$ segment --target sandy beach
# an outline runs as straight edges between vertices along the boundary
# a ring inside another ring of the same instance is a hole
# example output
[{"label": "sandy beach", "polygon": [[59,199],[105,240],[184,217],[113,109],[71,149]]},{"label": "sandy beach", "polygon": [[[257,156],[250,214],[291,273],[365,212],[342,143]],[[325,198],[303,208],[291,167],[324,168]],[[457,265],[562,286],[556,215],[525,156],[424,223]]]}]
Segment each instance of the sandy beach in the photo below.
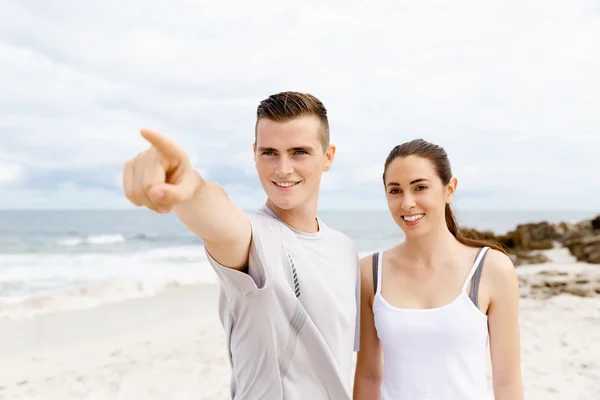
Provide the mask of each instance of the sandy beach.
[{"label": "sandy beach", "polygon": [[[216,312],[217,287],[213,285],[198,285],[179,288],[155,297],[137,299],[90,309],[43,315],[25,319],[0,319],[0,399],[62,399],[198,399],[215,400],[228,398],[229,369],[223,335]],[[522,360],[526,400],[572,399],[576,400],[597,399],[600,391],[600,297],[587,298],[563,294],[546,299],[522,298],[521,304]],[[518,274],[523,277],[538,275],[540,271],[558,271],[600,278],[600,266],[575,263],[565,249],[549,252],[553,261],[547,264],[518,267]]]}]

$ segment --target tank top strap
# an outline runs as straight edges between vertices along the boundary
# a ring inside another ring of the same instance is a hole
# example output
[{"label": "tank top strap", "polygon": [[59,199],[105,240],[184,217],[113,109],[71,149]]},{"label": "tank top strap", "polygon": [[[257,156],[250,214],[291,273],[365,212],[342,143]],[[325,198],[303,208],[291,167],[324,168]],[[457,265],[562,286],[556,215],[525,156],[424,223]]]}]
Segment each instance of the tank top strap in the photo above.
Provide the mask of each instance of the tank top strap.
[{"label": "tank top strap", "polygon": [[378,262],[379,254],[380,253],[376,252],[372,254],[372,274],[373,280],[374,294],[378,293],[377,292],[378,282]]},{"label": "tank top strap", "polygon": [[373,283],[374,285],[374,295],[380,292],[381,285],[382,265],[382,252],[375,252],[372,256]]},{"label": "tank top strap", "polygon": [[486,253],[489,249],[489,247],[482,247],[478,252],[473,265],[465,281],[463,286],[462,291],[465,292],[471,280],[481,265]]}]

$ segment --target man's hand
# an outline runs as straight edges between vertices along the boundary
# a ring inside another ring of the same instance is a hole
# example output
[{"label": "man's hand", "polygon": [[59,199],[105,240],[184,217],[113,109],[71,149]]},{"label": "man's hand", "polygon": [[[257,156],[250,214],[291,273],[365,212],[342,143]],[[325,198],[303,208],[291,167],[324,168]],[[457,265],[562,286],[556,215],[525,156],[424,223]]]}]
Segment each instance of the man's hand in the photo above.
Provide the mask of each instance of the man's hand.
[{"label": "man's hand", "polygon": [[194,194],[203,182],[202,178],[192,167],[187,154],[175,143],[168,138],[154,131],[147,129],[142,129],[141,134],[152,146],[125,163],[123,171],[123,186],[126,197],[137,206],[144,206],[161,214],[170,212],[175,205],[181,204],[192,198]]},{"label": "man's hand", "polygon": [[140,153],[134,158],[125,163],[123,174],[123,186],[126,197],[137,206],[143,206],[162,214],[173,211],[184,225],[203,240],[204,246],[214,259],[222,265],[239,270],[244,269],[247,264],[252,233],[248,216],[230,200],[223,188],[216,183],[204,179],[192,167],[187,154],[176,144],[165,136],[151,130],[143,129],[140,134],[151,144],[150,148]]}]

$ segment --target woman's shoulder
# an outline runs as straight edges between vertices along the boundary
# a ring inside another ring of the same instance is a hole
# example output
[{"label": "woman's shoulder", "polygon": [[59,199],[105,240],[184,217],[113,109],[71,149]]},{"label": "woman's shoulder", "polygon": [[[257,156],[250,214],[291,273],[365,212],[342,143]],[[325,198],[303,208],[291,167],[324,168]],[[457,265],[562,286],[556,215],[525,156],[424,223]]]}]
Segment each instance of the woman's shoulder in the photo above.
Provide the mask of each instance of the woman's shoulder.
[{"label": "woman's shoulder", "polygon": [[375,252],[372,252],[360,258],[361,269],[372,269],[373,263],[376,258],[382,258],[389,262],[390,261],[394,261],[402,258],[402,244],[400,244],[390,248],[384,249],[379,250]]},{"label": "woman's shoulder", "polygon": [[512,284],[517,278],[516,270],[512,261],[508,255],[496,249],[488,249],[483,264],[482,277],[492,284],[494,286],[504,286],[508,284]]},{"label": "woman's shoulder", "polygon": [[514,272],[515,267],[512,261],[508,255],[500,251],[495,249],[489,248],[487,251],[484,262],[485,268],[491,269],[499,273]]},{"label": "woman's shoulder", "polygon": [[377,251],[379,252],[370,253],[360,258],[360,264],[361,276],[365,279],[370,279],[372,282],[372,274],[374,259],[374,255],[377,254],[377,256],[381,256],[381,252]]}]

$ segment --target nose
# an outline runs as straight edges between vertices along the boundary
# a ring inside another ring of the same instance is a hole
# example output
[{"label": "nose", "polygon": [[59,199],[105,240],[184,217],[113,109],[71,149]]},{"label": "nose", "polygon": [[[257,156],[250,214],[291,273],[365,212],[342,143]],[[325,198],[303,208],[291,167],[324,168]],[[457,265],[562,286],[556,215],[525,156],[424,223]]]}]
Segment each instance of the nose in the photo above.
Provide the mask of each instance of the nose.
[{"label": "nose", "polygon": [[403,210],[408,211],[409,211],[417,205],[413,196],[409,194],[405,194],[402,199],[401,206]]},{"label": "nose", "polygon": [[286,156],[281,156],[278,161],[277,167],[276,170],[276,174],[281,177],[290,175],[293,171],[293,166],[291,160]]}]

